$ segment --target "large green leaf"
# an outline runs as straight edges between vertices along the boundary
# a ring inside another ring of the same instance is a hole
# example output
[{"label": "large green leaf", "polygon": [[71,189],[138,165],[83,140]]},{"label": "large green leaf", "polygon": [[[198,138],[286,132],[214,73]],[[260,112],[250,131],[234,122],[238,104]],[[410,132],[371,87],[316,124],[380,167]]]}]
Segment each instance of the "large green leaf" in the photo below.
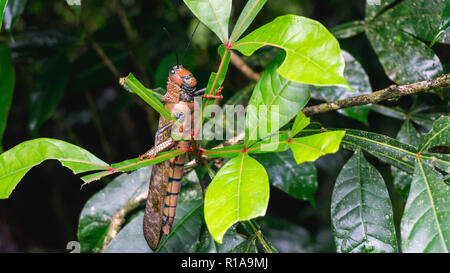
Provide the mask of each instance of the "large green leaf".
[{"label": "large green leaf", "polygon": [[246,132],[245,136],[247,145],[265,137],[277,131],[294,117],[306,104],[309,100],[310,96],[309,87],[306,85],[290,81],[280,76],[277,72],[277,70],[284,58],[284,54],[280,54],[275,59],[262,74],[260,79],[256,85],[246,111]]},{"label": "large green leaf", "polygon": [[120,82],[128,92],[135,93],[159,113],[167,119],[174,121],[175,119],[170,112],[161,102],[158,98],[154,96],[150,90],[146,88],[135,78],[133,74],[130,73],[127,77],[121,78]]},{"label": "large green leaf", "polygon": [[[355,91],[353,92],[340,87],[321,87],[319,86],[314,88],[311,93],[312,97],[316,99],[321,99],[330,102],[347,98],[371,93],[372,89],[370,84],[369,77],[359,62],[351,55],[345,51],[341,51],[345,61],[345,67],[344,74],[346,79]],[[364,105],[343,109],[339,109],[338,112],[347,116],[358,120],[368,125],[368,113],[370,109],[370,105]]]},{"label": "large green leaf", "polygon": [[[401,170],[393,166],[391,166],[392,173],[395,187],[404,200],[406,200],[410,189],[410,185],[412,180],[412,176],[408,173]],[[408,144],[417,147],[419,142],[419,135],[417,131],[412,124],[411,120],[406,120],[403,124],[401,128],[398,133],[397,138],[400,142]]]},{"label": "large green leaf", "polygon": [[363,21],[350,21],[352,22],[345,23],[332,28],[330,31],[337,39],[343,39],[352,37],[362,32],[364,32],[365,26],[365,22]]},{"label": "large green leaf", "polygon": [[368,20],[372,19],[388,6],[397,0],[367,0],[366,3],[366,20]]},{"label": "large green leaf", "polygon": [[[434,30],[438,28],[445,0],[404,0],[367,23],[366,34],[374,49],[377,54],[384,69],[389,78],[398,84],[403,84],[425,80],[434,78],[442,73],[443,69],[439,59],[431,49],[426,44],[419,40],[431,41]],[[371,16],[367,13],[369,20]]]},{"label": "large green leaf", "polygon": [[35,137],[40,125],[48,119],[52,114],[57,106],[63,95],[67,85],[70,73],[69,70],[69,63],[67,57],[62,54],[50,57],[38,65],[37,70],[38,77],[35,80],[34,86],[31,91],[30,98],[28,104],[28,117],[29,127]]},{"label": "large green leaf", "polygon": [[450,187],[446,185],[440,175],[425,164],[419,159],[416,163],[413,179],[410,191],[401,223],[402,245],[403,252],[443,252],[448,253],[450,248]]},{"label": "large green leaf", "polygon": [[7,4],[7,1],[9,0],[0,0],[0,30],[1,32],[1,28],[3,20],[3,16],[5,8]]},{"label": "large green leaf", "polygon": [[[81,252],[100,252],[102,248],[105,237],[108,230],[112,215],[128,202],[147,190],[149,184],[152,167],[146,167],[133,172],[129,174],[122,174],[109,183],[107,186],[92,196],[85,204],[80,216],[78,228],[78,239],[81,245]],[[142,230],[142,222],[141,227]]]},{"label": "large green leaf", "polygon": [[333,190],[331,208],[331,218],[337,252],[397,252],[397,245],[394,226],[392,206],[386,186],[380,173],[371,165],[366,160],[361,150],[357,150],[355,153],[344,166],[337,179]]},{"label": "large green leaf", "polygon": [[401,142],[397,140],[384,135],[364,131],[347,129],[342,143],[344,148],[352,150],[356,150],[360,148],[364,150],[383,161],[409,173],[412,173],[414,169],[414,163],[417,151],[416,147]]},{"label": "large green leaf", "polygon": [[7,3],[6,8],[4,12],[4,18],[3,16],[5,30],[10,31],[11,31],[14,25],[19,18],[23,12],[27,2],[27,0],[8,0]]},{"label": "large green leaf", "polygon": [[204,213],[206,222],[208,229],[215,240],[221,243],[225,233],[235,222],[249,220],[265,214],[267,208],[269,197],[269,181],[267,173],[262,165],[245,153],[241,154],[227,162],[219,171],[209,186],[206,193]]},{"label": "large green leaf", "polygon": [[87,151],[77,146],[60,140],[45,138],[40,138],[21,143],[0,155],[0,199],[8,198],[10,194],[17,184],[28,171],[33,167],[48,159],[55,159],[60,161],[62,165],[71,169],[76,174],[84,172],[105,169],[109,169],[109,165]]},{"label": "large green leaf", "polygon": [[232,43],[241,37],[241,36],[253,21],[256,16],[262,8],[267,1],[268,0],[249,0],[241,12],[241,13],[234,27],[233,31],[231,35],[230,43]]},{"label": "large green leaf", "polygon": [[426,134],[421,136],[420,141],[418,148],[420,153],[426,151],[430,148],[437,146],[450,146],[450,116],[445,116],[440,118],[433,124],[433,128],[430,132]]},{"label": "large green leaf", "polygon": [[341,55],[339,44],[336,40],[323,25],[316,21],[304,17],[292,15],[279,16],[273,21],[257,29],[240,40],[235,43],[232,48],[235,49],[248,56],[260,48],[268,45],[280,48],[287,52],[286,58],[278,70],[279,74],[286,79],[302,83],[320,85],[336,85],[349,86],[343,75],[344,69],[344,61]]},{"label": "large green leaf", "polygon": [[222,43],[226,43],[228,40],[228,27],[232,4],[232,0],[184,0],[185,3],[197,18],[218,36]]},{"label": "large green leaf", "polygon": [[4,131],[6,126],[8,115],[12,100],[14,88],[15,80],[15,75],[14,66],[12,62],[11,56],[11,52],[7,44],[0,43],[0,106],[0,152],[3,152],[2,145],[2,140]]},{"label": "large green leaf", "polygon": [[345,134],[345,131],[331,131],[298,138],[294,138],[289,142],[289,146],[293,152],[295,160],[298,164],[309,161],[314,161],[320,157],[329,154],[335,153],[339,148],[341,141]]},{"label": "large green leaf", "polygon": [[285,151],[287,152],[258,154],[255,157],[265,168],[268,174],[271,184],[290,195],[298,199],[308,200],[311,204],[315,205],[315,193],[318,187],[317,176],[317,170],[314,164],[309,162],[298,165],[295,161],[291,151]]}]

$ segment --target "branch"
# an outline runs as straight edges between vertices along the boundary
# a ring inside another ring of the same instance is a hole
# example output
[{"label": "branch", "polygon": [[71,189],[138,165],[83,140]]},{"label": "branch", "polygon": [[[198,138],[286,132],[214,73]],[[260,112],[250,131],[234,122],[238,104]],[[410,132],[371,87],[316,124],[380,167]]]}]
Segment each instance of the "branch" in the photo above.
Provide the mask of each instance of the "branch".
[{"label": "branch", "polygon": [[260,79],[261,75],[258,73],[252,70],[252,68],[245,63],[241,58],[240,56],[236,54],[233,50],[230,50],[231,54],[230,59],[233,65],[239,70],[247,77],[251,80],[256,82]]},{"label": "branch", "polygon": [[113,214],[110,221],[110,225],[106,236],[104,240],[102,248],[103,253],[106,247],[117,235],[125,222],[127,215],[134,210],[140,206],[144,203],[148,195],[148,191],[145,191],[133,199],[129,201],[122,207]]},{"label": "branch", "polygon": [[387,88],[377,91],[367,95],[362,95],[336,101],[308,107],[304,108],[303,112],[306,116],[310,116],[344,108],[377,103],[381,101],[398,98],[403,96],[416,94],[437,88],[450,86],[450,73],[434,79],[400,86],[392,85]]}]

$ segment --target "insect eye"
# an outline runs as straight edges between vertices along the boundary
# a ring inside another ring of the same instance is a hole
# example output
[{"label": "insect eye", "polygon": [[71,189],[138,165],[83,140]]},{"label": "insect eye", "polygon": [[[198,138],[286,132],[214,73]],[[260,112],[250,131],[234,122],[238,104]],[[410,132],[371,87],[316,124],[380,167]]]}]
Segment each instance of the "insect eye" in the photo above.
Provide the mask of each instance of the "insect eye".
[{"label": "insect eye", "polygon": [[170,70],[170,74],[174,75],[175,74],[175,70],[173,68]]}]

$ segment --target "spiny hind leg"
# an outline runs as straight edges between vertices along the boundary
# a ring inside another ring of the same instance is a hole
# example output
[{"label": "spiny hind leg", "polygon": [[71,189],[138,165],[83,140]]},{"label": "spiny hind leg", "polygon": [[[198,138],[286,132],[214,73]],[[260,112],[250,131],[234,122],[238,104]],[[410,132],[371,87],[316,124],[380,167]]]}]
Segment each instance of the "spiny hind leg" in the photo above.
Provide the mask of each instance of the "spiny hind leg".
[{"label": "spiny hind leg", "polygon": [[150,149],[145,153],[139,156],[139,159],[142,160],[145,158],[151,159],[156,157],[158,153],[169,150],[170,149],[175,145],[175,143],[172,138],[169,138],[169,139],[156,145]]}]

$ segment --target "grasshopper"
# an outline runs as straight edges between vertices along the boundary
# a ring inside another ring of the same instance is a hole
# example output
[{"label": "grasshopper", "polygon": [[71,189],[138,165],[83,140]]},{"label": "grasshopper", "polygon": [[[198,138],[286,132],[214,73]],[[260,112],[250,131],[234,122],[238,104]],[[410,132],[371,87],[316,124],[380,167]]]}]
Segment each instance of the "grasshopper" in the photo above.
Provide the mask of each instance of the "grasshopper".
[{"label": "grasshopper", "polygon": [[[183,168],[185,163],[186,153],[157,164],[153,166],[150,182],[144,217],[143,226],[144,235],[147,242],[151,249],[155,250],[158,246],[162,233],[169,234],[174,220],[178,198],[178,194],[180,190],[183,173]],[[165,106],[172,114],[177,119],[179,124],[178,132],[182,133],[189,128],[193,128],[194,96],[201,96],[211,99],[222,99],[221,91],[222,87],[218,88],[213,95],[204,95],[206,89],[196,90],[197,80],[190,72],[181,65],[177,65],[170,69],[167,84],[167,90],[162,99]],[[166,151],[170,149],[185,149],[187,152],[192,150],[190,146],[191,142],[184,137],[180,140],[174,140],[171,135],[171,131],[173,131],[175,123],[168,120],[162,116],[160,116],[158,129],[155,135],[155,143],[153,147],[144,154],[139,157],[140,159],[156,157],[159,152]]]}]

